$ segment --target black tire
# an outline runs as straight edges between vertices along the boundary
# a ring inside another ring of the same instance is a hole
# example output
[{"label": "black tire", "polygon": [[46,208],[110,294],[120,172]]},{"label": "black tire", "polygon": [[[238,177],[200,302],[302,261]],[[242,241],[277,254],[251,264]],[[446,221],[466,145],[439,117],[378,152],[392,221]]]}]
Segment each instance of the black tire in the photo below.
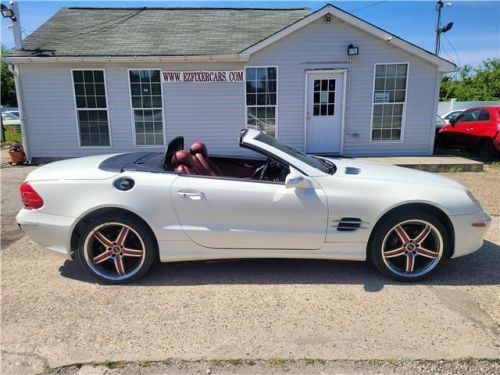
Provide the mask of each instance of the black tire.
[{"label": "black tire", "polygon": [[480,155],[482,160],[485,161],[491,161],[497,156],[497,152],[491,140],[489,139],[485,139],[481,142],[480,147]]},{"label": "black tire", "polygon": [[[449,236],[445,226],[436,216],[422,209],[406,209],[390,214],[375,226],[368,247],[368,258],[381,273],[397,281],[414,282],[426,278],[437,270],[449,256],[451,250]],[[398,230],[397,226],[401,226],[408,242],[404,242]],[[428,226],[429,231],[425,238],[419,243],[419,236],[423,235]]]},{"label": "black tire", "polygon": [[446,147],[446,145],[442,137],[438,134],[436,134],[435,139],[435,148],[441,149]]},{"label": "black tire", "polygon": [[78,257],[80,262],[90,275],[105,284],[124,284],[132,282],[140,278],[147,272],[158,256],[157,244],[153,234],[146,224],[132,216],[121,213],[109,213],[88,220],[83,226],[78,247]]}]

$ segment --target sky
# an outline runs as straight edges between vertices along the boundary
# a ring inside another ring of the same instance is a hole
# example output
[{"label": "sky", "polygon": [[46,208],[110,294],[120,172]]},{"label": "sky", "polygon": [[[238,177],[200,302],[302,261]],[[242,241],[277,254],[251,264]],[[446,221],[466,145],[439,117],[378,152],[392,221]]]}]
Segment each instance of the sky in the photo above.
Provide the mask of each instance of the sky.
[{"label": "sky", "polygon": [[[442,9],[442,25],[454,21],[453,29],[443,36],[441,44],[441,56],[460,66],[467,64],[477,67],[486,58],[500,58],[500,1],[455,1],[451,0],[451,4]],[[435,1],[389,1],[329,1],[334,5],[425,49],[434,52],[435,34]],[[297,7],[307,7],[314,11],[328,3],[323,1],[122,1],[67,1],[19,0],[19,7],[23,38],[41,25],[61,7],[76,6],[116,6],[207,7],[272,7],[276,8]],[[12,32],[9,28],[9,19],[2,19],[1,43],[10,49],[14,46]],[[1,3],[8,5],[8,0]]]}]

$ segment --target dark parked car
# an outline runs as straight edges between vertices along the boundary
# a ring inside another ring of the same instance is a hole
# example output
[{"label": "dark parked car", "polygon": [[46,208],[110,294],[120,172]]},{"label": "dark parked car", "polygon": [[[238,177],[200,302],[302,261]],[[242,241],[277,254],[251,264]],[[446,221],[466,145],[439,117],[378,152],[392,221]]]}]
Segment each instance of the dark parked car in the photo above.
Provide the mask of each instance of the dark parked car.
[{"label": "dark parked car", "polygon": [[440,146],[452,146],[463,147],[475,151],[479,151],[482,159],[488,161],[497,156],[500,151],[500,106],[482,106],[468,109],[463,112],[454,119],[450,119],[449,123],[442,127],[437,136],[437,141]]}]

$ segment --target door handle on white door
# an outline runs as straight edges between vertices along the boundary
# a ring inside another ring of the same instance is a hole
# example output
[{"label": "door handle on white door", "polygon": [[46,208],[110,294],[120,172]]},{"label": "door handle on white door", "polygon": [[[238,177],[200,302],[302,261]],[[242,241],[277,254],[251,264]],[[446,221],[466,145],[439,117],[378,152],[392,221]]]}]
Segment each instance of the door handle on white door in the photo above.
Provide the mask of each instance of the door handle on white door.
[{"label": "door handle on white door", "polygon": [[192,200],[200,200],[204,198],[205,197],[204,193],[196,191],[190,190],[184,190],[182,189],[177,191],[177,195],[180,197],[184,198],[188,198]]}]

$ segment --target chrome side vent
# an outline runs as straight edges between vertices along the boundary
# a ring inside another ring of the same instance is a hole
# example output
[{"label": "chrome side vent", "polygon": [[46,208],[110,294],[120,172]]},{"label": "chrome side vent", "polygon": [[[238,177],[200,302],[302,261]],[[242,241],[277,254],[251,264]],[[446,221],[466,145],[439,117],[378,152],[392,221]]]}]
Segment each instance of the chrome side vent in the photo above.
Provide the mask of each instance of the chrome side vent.
[{"label": "chrome side vent", "polygon": [[345,173],[347,174],[354,175],[358,175],[361,171],[361,169],[356,167],[346,167],[345,169]]},{"label": "chrome side vent", "polygon": [[358,218],[343,218],[338,222],[337,229],[339,231],[354,231],[360,228],[362,223],[362,220]]}]

